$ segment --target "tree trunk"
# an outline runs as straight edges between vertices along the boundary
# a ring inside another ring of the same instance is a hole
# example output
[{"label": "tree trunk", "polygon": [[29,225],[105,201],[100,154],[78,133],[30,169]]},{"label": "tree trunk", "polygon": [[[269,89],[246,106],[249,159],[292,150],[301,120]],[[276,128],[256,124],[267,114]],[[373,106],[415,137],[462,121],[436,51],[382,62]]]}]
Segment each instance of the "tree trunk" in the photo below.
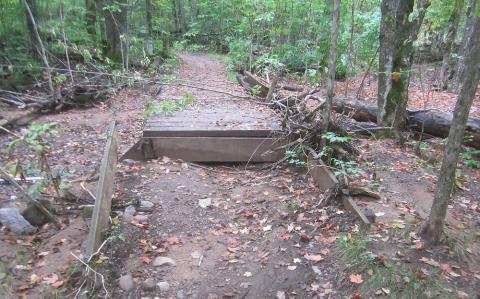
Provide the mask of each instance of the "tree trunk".
[{"label": "tree trunk", "polygon": [[[335,82],[336,65],[337,57],[337,49],[339,29],[340,9],[340,0],[334,0],[333,13],[332,26],[331,41],[329,57],[328,81],[327,92],[327,96],[324,108],[322,123],[322,128],[323,132],[327,132],[329,127],[331,110],[332,108],[332,101],[334,96]],[[325,142],[323,138],[321,143]]]},{"label": "tree trunk", "polygon": [[379,75],[378,82],[378,100],[377,100],[379,111],[378,122],[381,126],[388,127],[393,127],[396,131],[404,129],[405,125],[405,118],[408,96],[408,90],[410,75],[414,52],[413,43],[416,40],[419,29],[424,17],[426,9],[430,4],[430,0],[419,0],[417,6],[418,14],[411,21],[409,18],[413,11],[414,5],[414,0],[383,0],[381,7],[382,15],[380,33]]},{"label": "tree trunk", "polygon": [[445,240],[444,226],[447,212],[448,204],[453,188],[455,179],[455,175],[461,143],[462,143],[470,109],[473,102],[480,79],[480,33],[480,17],[476,16],[471,37],[469,39],[465,54],[465,76],[455,108],[452,125],[450,129],[448,140],[433,202],[428,220],[422,232],[426,239],[434,243],[438,243]]},{"label": "tree trunk", "polygon": [[127,22],[128,0],[110,0],[106,2],[107,6],[104,9],[106,36],[106,43],[107,41],[105,52],[106,56],[116,61],[121,61],[124,67],[127,67],[127,58],[128,52],[126,32],[127,34]]},{"label": "tree trunk", "polygon": [[475,20],[475,15],[477,8],[477,0],[470,0],[470,2],[466,12],[466,22],[461,43],[460,46],[458,66],[456,76],[456,84],[458,87],[463,80],[464,80],[465,60],[466,48],[468,44],[470,36],[472,36],[473,25]]},{"label": "tree trunk", "polygon": [[443,61],[440,73],[440,85],[442,90],[448,90],[448,83],[451,76],[452,71],[453,67],[452,62],[452,49],[455,41],[457,30],[459,23],[462,10],[463,10],[464,0],[456,0],[454,9],[448,21],[448,27],[446,35],[444,40],[443,51]]},{"label": "tree trunk", "polygon": [[[453,117],[451,113],[446,113],[435,110],[421,110],[417,111],[407,111],[406,122],[409,128],[418,132],[423,132],[424,135],[429,135],[444,138],[448,137],[449,131],[453,121]],[[351,115],[354,120],[361,122],[377,122],[378,107],[375,104],[342,97],[335,97],[332,104],[333,110],[339,113],[343,113]],[[467,122],[466,129],[467,133],[471,138],[464,144],[480,149],[480,119],[469,118]]]},{"label": "tree trunk", "polygon": [[96,20],[97,16],[96,11],[96,1],[94,0],[85,0],[86,12],[85,16],[86,28],[87,33],[91,36],[93,40],[96,40]]},{"label": "tree trunk", "polygon": [[190,9],[191,21],[196,23],[199,12],[198,7],[197,0],[190,0]]},{"label": "tree trunk", "polygon": [[[30,16],[26,6],[24,6],[27,25],[31,46],[32,53],[38,58],[40,58],[39,49],[39,45],[38,40],[36,36],[35,31],[34,21],[32,23],[32,18],[30,18]],[[38,20],[37,19],[37,15],[38,15],[37,11],[36,0],[26,0],[26,2],[33,16],[33,20]]]},{"label": "tree trunk", "polygon": [[172,0],[172,13],[174,24],[174,29],[175,33],[179,33],[180,31],[180,27],[178,15],[177,6],[178,6],[177,3],[178,0]]},{"label": "tree trunk", "polygon": [[182,34],[186,33],[187,29],[185,14],[184,0],[177,0],[178,17],[179,27],[179,32]]},{"label": "tree trunk", "polygon": [[152,17],[152,7],[151,0],[146,0],[146,25],[147,29],[146,44],[146,51],[147,55],[153,55],[154,48],[153,41]]}]

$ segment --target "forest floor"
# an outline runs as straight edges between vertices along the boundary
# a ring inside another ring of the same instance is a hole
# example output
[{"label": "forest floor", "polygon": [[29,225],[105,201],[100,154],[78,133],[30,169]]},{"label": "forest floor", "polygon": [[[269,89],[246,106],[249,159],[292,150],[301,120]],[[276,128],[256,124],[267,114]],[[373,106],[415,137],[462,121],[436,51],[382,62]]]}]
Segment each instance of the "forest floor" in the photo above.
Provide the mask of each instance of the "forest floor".
[{"label": "forest floor", "polygon": [[[448,216],[448,233],[452,238],[448,246],[430,247],[422,242],[416,233],[428,214],[443,146],[440,140],[430,140],[427,149],[435,159],[428,162],[414,154],[413,145],[399,146],[395,140],[377,140],[363,138],[354,140],[360,150],[359,165],[366,173],[352,177],[351,184],[370,188],[382,195],[379,201],[357,198],[358,205],[374,209],[377,221],[367,234],[371,241],[365,242],[356,219],[340,205],[317,207],[320,194],[305,169],[285,165],[272,168],[267,165],[202,165],[163,158],[146,162],[125,161],[118,165],[114,206],[138,200],[144,206],[131,214],[124,207],[115,209],[118,217],[113,218],[112,241],[107,243],[94,263],[96,270],[106,277],[105,287],[112,298],[353,298],[386,297],[401,294],[406,298],[440,297],[475,298],[480,292],[480,172],[460,165],[459,182]],[[51,154],[51,166],[72,179],[83,180],[98,172],[108,125],[112,119],[117,119],[121,143],[119,151],[124,152],[142,135],[145,102],[155,97],[165,99],[193,95],[197,106],[207,99],[226,100],[226,96],[208,91],[173,85],[163,87],[159,95],[144,89],[124,89],[104,104],[90,109],[69,111],[44,116],[38,119],[39,123],[59,123],[61,130],[53,142],[54,150]],[[82,281],[75,270],[82,269],[75,256],[81,257],[82,242],[86,238],[89,222],[81,213],[73,211],[66,218],[67,227],[58,233],[51,225],[44,225],[34,236],[20,237],[0,230],[0,291],[7,298],[38,298],[41,292],[46,298],[50,294],[73,298]],[[204,54],[182,54],[182,65],[169,78],[236,94],[244,94],[243,88],[229,81],[223,63]],[[12,188],[0,188],[0,208],[19,206]],[[451,97],[447,94],[442,104],[434,104],[437,108],[451,111]],[[7,135],[0,135],[2,147],[12,139]],[[94,291],[103,298],[104,292],[100,283]],[[95,192],[93,181],[85,186]]]}]

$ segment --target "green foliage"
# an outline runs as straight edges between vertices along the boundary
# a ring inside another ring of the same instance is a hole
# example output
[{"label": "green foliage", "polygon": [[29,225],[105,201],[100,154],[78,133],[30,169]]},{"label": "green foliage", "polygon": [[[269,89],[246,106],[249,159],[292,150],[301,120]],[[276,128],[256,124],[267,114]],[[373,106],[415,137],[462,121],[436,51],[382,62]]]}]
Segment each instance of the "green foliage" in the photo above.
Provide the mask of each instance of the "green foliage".
[{"label": "green foliage", "polygon": [[351,137],[347,136],[338,136],[336,133],[332,132],[327,132],[322,135],[322,138],[326,139],[328,142],[333,143],[344,143],[349,142],[353,139]]},{"label": "green foliage", "polygon": [[299,167],[304,167],[308,164],[305,160],[305,155],[303,149],[304,148],[298,147],[296,149],[292,150],[287,150],[286,153],[287,160],[290,165],[293,165]]},{"label": "green foliage", "polygon": [[364,281],[360,286],[359,291],[362,297],[369,298],[375,296],[375,292],[384,289],[389,291],[389,298],[429,298],[433,296],[444,298],[454,298],[449,293],[445,285],[445,281],[441,272],[433,268],[428,276],[421,274],[424,270],[414,264],[410,265],[398,260],[388,260],[383,256],[378,256],[373,250],[373,242],[368,236],[363,233],[355,233],[353,234],[344,234],[337,239],[335,250],[335,254],[344,266],[346,271],[349,273],[360,275]]},{"label": "green foliage", "polygon": [[193,104],[195,100],[195,96],[188,94],[184,96],[179,100],[169,100],[161,101],[160,103],[156,103],[152,101],[147,101],[145,104],[145,119],[148,119],[154,116],[161,114],[169,115],[176,111],[182,110]]},{"label": "green foliage", "polygon": [[470,168],[480,168],[480,150],[470,150],[461,154],[461,156],[464,161],[465,165]]}]

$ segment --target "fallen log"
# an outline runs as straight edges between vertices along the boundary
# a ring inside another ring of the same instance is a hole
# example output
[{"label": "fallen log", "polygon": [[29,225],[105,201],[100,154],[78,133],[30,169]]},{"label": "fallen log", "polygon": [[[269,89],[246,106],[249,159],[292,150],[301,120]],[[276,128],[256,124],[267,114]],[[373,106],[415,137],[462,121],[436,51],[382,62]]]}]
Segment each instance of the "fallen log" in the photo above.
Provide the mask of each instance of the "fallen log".
[{"label": "fallen log", "polygon": [[[425,133],[432,136],[444,138],[448,137],[449,132],[453,117],[453,113],[447,113],[436,110],[419,110],[415,111],[407,110],[407,123],[408,127],[416,131]],[[338,113],[347,113],[351,115],[354,120],[361,122],[376,122],[378,109],[375,103],[369,103],[364,101],[341,97],[335,97],[331,107]],[[465,134],[466,138],[466,145],[479,149],[480,147],[480,119],[469,118],[467,122],[466,130]]]}]

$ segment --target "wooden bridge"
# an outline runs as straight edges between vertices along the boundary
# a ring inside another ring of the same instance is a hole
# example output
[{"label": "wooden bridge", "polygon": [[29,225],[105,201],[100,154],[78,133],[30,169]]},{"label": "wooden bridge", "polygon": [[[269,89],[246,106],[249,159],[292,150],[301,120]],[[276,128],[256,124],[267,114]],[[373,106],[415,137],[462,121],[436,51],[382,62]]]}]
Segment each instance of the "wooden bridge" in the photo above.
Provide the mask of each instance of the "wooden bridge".
[{"label": "wooden bridge", "polygon": [[124,155],[122,159],[144,160],[157,158],[165,156],[175,159],[194,162],[271,162],[280,160],[285,154],[285,149],[279,149],[284,143],[281,130],[281,120],[270,108],[244,100],[228,100],[226,101],[207,101],[199,105],[194,105],[185,110],[155,116],[146,121],[142,139]]}]

